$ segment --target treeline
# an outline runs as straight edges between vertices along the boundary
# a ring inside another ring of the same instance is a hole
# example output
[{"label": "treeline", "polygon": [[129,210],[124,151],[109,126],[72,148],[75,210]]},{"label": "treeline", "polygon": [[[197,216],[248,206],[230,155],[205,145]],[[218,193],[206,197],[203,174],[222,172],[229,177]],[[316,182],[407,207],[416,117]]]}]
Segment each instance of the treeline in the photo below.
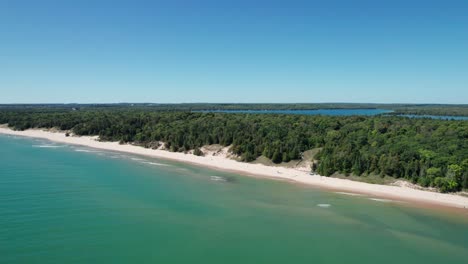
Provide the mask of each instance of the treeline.
[{"label": "treeline", "polygon": [[383,176],[392,176],[396,178],[404,178],[425,187],[439,187],[443,192],[454,191],[468,188],[468,121],[445,121],[426,119],[415,119],[405,118],[399,119],[378,117],[380,118],[368,118],[362,122],[347,125],[338,130],[327,131],[324,147],[317,157],[320,161],[317,167],[317,173],[324,175],[330,175],[336,172],[357,175],[377,174]]},{"label": "treeline", "polygon": [[41,109],[43,111],[69,111],[76,109],[88,111],[103,110],[118,110],[124,108],[132,109],[135,111],[182,111],[238,110],[306,110],[329,109],[380,109],[393,110],[395,115],[400,114],[429,115],[458,116],[468,116],[468,105],[456,105],[422,104],[383,104],[361,103],[289,103],[285,104],[277,103],[266,103],[262,104],[254,103],[245,103],[241,104],[231,103],[193,103],[171,104],[137,103],[138,104],[128,103],[121,103],[119,104],[44,104],[40,105],[30,104],[4,105],[0,105],[0,110],[12,110],[20,111]]},{"label": "treeline", "polygon": [[423,186],[439,187],[444,192],[455,191],[468,188],[468,122],[381,116],[371,117],[302,116],[298,115],[198,113],[183,111],[170,111],[166,112],[135,109],[128,107],[98,109],[53,111],[41,108],[16,109],[0,110],[0,123],[8,123],[10,127],[21,130],[38,127],[45,128],[56,127],[63,130],[71,130],[78,135],[99,135],[102,140],[127,142],[153,148],[159,142],[164,142],[167,150],[181,152],[199,148],[205,145],[218,144],[231,147],[231,151],[240,156],[243,161],[252,161],[262,155],[277,163],[299,159],[304,151],[316,148],[322,149],[316,157],[317,162],[313,169],[322,175],[343,174],[365,175],[374,174],[408,179]]},{"label": "treeline", "polygon": [[391,114],[399,114],[420,115],[425,115],[448,116],[468,116],[468,105],[408,105],[392,108],[395,112]]}]

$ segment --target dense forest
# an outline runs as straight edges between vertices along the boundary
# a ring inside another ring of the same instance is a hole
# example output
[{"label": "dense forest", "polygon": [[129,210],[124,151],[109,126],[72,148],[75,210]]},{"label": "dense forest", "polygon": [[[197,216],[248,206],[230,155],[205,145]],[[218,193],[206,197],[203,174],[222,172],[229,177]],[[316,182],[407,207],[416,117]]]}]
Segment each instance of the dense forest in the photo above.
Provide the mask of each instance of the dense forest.
[{"label": "dense forest", "polygon": [[342,174],[391,176],[397,178],[403,178],[424,186],[438,187],[444,193],[468,188],[468,122],[425,119],[416,119],[392,116],[376,116],[372,117],[354,116],[347,117],[264,114],[240,114],[206,113],[183,111],[157,111],[140,107],[135,108],[111,105],[107,107],[64,108],[60,107],[5,107],[0,110],[0,124],[6,124],[15,129],[22,130],[30,128],[49,128],[56,127],[63,130],[69,130],[78,135],[99,135],[102,140],[128,142],[152,148],[162,141],[168,150],[181,152],[196,149],[196,154],[201,155],[198,149],[204,145],[215,144],[231,146],[230,150],[244,161],[252,161],[262,155],[277,163],[300,159],[303,151],[320,148],[322,150],[314,157],[317,161],[312,169],[322,175]]}]

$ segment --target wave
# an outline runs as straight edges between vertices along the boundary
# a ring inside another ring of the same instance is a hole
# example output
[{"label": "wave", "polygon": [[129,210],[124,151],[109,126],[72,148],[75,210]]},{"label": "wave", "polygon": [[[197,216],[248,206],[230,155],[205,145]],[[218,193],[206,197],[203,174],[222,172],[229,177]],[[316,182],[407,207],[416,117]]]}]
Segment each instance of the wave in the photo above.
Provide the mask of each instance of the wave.
[{"label": "wave", "polygon": [[143,161],[145,162],[141,162],[141,163],[150,165],[159,166],[169,166],[171,165],[161,163],[153,162]]},{"label": "wave", "polygon": [[331,207],[331,204],[317,204],[318,207],[327,208]]},{"label": "wave", "polygon": [[32,145],[32,147],[37,148],[56,148],[65,147],[62,145]]},{"label": "wave", "polygon": [[228,181],[224,178],[219,176],[210,176],[210,180],[216,181],[220,181],[224,182]]},{"label": "wave", "polygon": [[334,193],[339,194],[351,196],[365,196],[362,194],[355,193],[343,192],[336,192]]},{"label": "wave", "polygon": [[93,153],[100,153],[99,151],[84,149],[74,149],[74,151],[78,152]]},{"label": "wave", "polygon": [[169,166],[171,165],[161,163],[148,161],[147,159],[135,157],[130,156],[126,155],[114,155],[109,157],[115,159],[119,158],[128,159],[129,159],[133,161],[140,162],[138,163],[144,164],[156,166]]},{"label": "wave", "polygon": [[369,200],[380,202],[393,202],[393,200],[387,199],[373,198],[369,198]]}]

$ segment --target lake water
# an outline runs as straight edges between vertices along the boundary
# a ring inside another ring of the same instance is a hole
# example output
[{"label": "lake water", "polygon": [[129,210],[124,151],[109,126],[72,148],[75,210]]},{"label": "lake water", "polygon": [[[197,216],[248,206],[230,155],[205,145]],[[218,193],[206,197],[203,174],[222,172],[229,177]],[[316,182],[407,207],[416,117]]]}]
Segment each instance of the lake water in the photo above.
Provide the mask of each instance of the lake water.
[{"label": "lake water", "polygon": [[256,263],[438,263],[465,263],[468,258],[468,214],[418,209],[401,204],[372,200],[368,197],[354,197],[279,181],[259,179],[172,162],[51,143],[46,141],[0,136],[0,263]]}]

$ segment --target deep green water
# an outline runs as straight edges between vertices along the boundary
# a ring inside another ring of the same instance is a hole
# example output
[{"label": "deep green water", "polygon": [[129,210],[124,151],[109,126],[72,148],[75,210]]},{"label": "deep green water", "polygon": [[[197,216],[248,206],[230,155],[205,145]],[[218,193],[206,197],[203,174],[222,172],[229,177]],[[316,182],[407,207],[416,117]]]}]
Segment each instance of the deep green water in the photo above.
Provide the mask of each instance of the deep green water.
[{"label": "deep green water", "polygon": [[[421,209],[370,200],[364,197],[353,197],[277,181],[259,179],[214,171],[172,162],[151,160],[152,164],[145,164],[135,156],[104,152],[82,152],[90,149],[61,145],[43,141],[0,136],[0,263],[318,263],[468,263],[468,215]],[[211,176],[227,177],[230,182],[214,181]],[[40,146],[52,144],[58,148],[45,148]],[[330,204],[322,208],[317,204]]]}]

